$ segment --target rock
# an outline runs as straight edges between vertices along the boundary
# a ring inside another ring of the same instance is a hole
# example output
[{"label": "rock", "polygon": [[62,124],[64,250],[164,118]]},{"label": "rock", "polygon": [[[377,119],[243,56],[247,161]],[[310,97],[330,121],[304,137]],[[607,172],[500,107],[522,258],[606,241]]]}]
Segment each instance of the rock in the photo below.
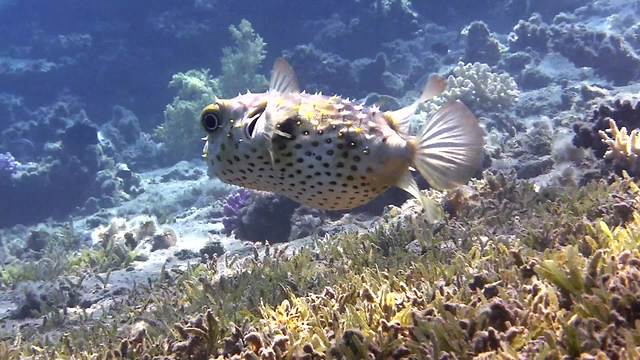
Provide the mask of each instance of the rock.
[{"label": "rock", "polygon": [[207,256],[210,258],[216,257],[222,255],[225,251],[223,247],[219,241],[211,240],[210,239],[199,251],[200,255],[203,256]]},{"label": "rock", "polygon": [[166,229],[162,234],[153,235],[151,242],[152,245],[151,250],[152,252],[158,250],[162,249],[166,249],[173,246],[177,243],[177,236],[175,232],[171,229]]},{"label": "rock", "polygon": [[529,179],[546,173],[552,169],[554,162],[552,158],[547,156],[547,157],[540,159],[531,160],[518,165],[517,173],[517,177],[521,179]]}]

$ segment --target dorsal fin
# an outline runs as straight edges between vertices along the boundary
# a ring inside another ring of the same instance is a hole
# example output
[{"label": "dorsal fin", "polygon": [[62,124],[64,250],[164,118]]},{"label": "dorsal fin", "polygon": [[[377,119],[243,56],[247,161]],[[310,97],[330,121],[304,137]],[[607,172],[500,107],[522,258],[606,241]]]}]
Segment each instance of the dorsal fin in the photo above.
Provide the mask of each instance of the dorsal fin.
[{"label": "dorsal fin", "polygon": [[415,102],[408,106],[389,113],[397,129],[404,135],[408,135],[410,131],[410,119],[415,113],[419,104],[439,95],[445,91],[447,84],[445,79],[438,75],[433,74],[423,89],[420,97]]},{"label": "dorsal fin", "polygon": [[300,92],[296,76],[294,70],[284,58],[280,57],[275,62],[272,71],[269,90],[281,93],[295,93]]}]

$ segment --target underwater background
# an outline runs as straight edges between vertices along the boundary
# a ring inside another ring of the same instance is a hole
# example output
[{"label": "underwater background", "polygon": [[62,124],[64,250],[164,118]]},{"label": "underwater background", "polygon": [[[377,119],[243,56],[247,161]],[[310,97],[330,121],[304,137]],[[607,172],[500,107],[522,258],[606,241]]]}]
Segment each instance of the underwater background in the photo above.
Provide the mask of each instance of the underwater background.
[{"label": "underwater background", "polygon": [[[427,359],[640,358],[640,1],[634,0],[357,0],[293,1],[158,0],[152,1],[0,0],[0,359]],[[432,73],[446,78],[448,90],[420,106],[412,123],[421,125],[450,100],[461,100],[478,118],[486,133],[483,165],[469,183],[455,190],[437,191],[418,178],[423,193],[436,202],[446,215],[437,221],[425,217],[419,204],[399,189],[391,189],[372,202],[351,211],[326,211],[305,207],[279,195],[238,188],[208,177],[202,154],[200,111],[214,99],[267,90],[271,64],[282,56],[294,67],[303,90],[338,95],[391,111],[412,103]]]}]

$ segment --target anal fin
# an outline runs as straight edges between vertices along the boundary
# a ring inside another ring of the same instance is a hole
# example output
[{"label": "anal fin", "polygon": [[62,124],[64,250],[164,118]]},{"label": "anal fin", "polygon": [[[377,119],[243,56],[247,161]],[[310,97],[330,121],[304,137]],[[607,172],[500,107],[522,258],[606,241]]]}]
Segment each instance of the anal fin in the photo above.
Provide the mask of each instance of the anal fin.
[{"label": "anal fin", "polygon": [[442,221],[444,218],[444,213],[442,208],[432,199],[422,194],[419,189],[415,180],[411,174],[411,172],[408,168],[398,182],[394,185],[410,194],[419,201],[423,209],[426,219],[432,224]]}]

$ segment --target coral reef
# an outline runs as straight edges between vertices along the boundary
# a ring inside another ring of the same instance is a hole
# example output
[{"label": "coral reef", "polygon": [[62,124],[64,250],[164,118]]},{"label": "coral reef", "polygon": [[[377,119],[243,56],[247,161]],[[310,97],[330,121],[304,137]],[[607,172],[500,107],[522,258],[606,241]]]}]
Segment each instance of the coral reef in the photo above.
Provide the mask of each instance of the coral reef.
[{"label": "coral reef", "polygon": [[221,63],[222,68],[220,77],[216,78],[211,77],[208,70],[190,70],[186,72],[174,74],[169,86],[176,89],[178,93],[164,111],[165,120],[161,126],[156,129],[155,135],[166,147],[166,156],[173,162],[189,159],[193,159],[199,156],[202,144],[197,141],[204,133],[199,122],[199,114],[203,107],[213,101],[217,95],[232,97],[249,89],[262,90],[267,84],[266,78],[256,73],[265,55],[265,44],[261,37],[254,32],[250,22],[243,19],[238,26],[230,26],[229,31],[234,42],[234,46],[224,48]]},{"label": "coral reef", "polygon": [[640,128],[632,129],[629,135],[625,127],[619,129],[614,119],[609,119],[610,129],[604,131],[600,130],[599,133],[603,142],[610,148],[604,153],[604,158],[608,160],[612,160],[615,166],[619,169],[627,170],[631,176],[640,176]]},{"label": "coral reef", "polygon": [[545,24],[539,14],[534,14],[527,20],[520,20],[508,36],[509,50],[513,52],[527,50],[532,50],[541,53],[546,53],[548,50],[548,45],[550,34],[547,24]]},{"label": "coral reef", "polygon": [[165,122],[156,130],[155,135],[166,147],[166,156],[173,161],[195,158],[200,153],[202,144],[196,140],[205,135],[198,120],[198,116],[203,107],[212,102],[219,90],[218,81],[210,76],[208,70],[191,70],[173,75],[169,86],[178,90],[177,96],[173,99],[172,103],[167,105],[164,112]]},{"label": "coral reef", "polygon": [[624,85],[640,77],[640,59],[621,36],[604,32],[593,31],[582,25],[561,23],[551,27],[551,34],[550,44],[551,48],[569,59],[578,66],[590,66],[607,78],[612,80],[615,84]]},{"label": "coral reef", "polygon": [[155,218],[148,216],[142,215],[129,220],[128,221],[122,218],[113,218],[108,226],[100,226],[94,230],[91,236],[95,244],[101,244],[102,247],[113,246],[119,246],[133,250],[142,251],[144,248],[150,252],[168,248],[176,244],[177,240],[177,235],[174,230],[168,227],[160,227]]},{"label": "coral reef", "polygon": [[609,119],[613,119],[616,123],[618,127],[624,127],[628,129],[633,129],[640,128],[640,102],[634,102],[628,99],[617,99],[611,103],[610,101],[604,101],[594,110],[590,120],[587,122],[577,122],[574,126],[575,135],[573,142],[576,146],[593,149],[597,157],[603,157],[606,151],[609,150],[607,145],[601,141],[600,131],[605,131],[611,128]]},{"label": "coral reef", "polygon": [[244,19],[237,26],[231,25],[229,31],[234,44],[233,47],[226,47],[222,50],[223,54],[221,61],[221,75],[219,79],[220,88],[222,95],[227,98],[235,96],[239,93],[249,90],[258,91],[266,89],[268,82],[265,76],[257,73],[266,54],[266,45],[262,38],[254,31],[250,22]]},{"label": "coral reef", "polygon": [[414,130],[419,129],[424,121],[438,111],[443,105],[452,100],[460,100],[475,112],[502,112],[507,111],[518,101],[519,93],[518,86],[512,77],[505,73],[499,74],[492,72],[488,65],[479,63],[467,64],[460,62],[453,70],[447,81],[447,89],[440,95],[430,100],[423,105],[418,117],[418,121],[414,125]]},{"label": "coral reef", "polygon": [[19,163],[15,159],[11,153],[3,153],[5,154],[0,153],[0,179],[5,179],[16,173]]},{"label": "coral reef", "polygon": [[464,62],[469,63],[473,63],[478,62],[487,64],[491,66],[496,65],[500,59],[500,44],[490,32],[489,29],[485,23],[481,21],[474,21],[462,30],[461,34],[465,40],[465,49]]},{"label": "coral reef", "polygon": [[[266,245],[256,249],[253,256],[239,263],[223,259],[222,269],[211,262],[191,267],[130,297],[146,300],[143,310],[128,301],[110,313],[115,323],[123,319],[117,331],[92,331],[104,325],[98,320],[85,319],[81,325],[69,327],[60,341],[46,350],[60,358],[90,357],[94,354],[135,358],[162,356],[173,358],[356,358],[529,357],[542,352],[554,357],[589,357],[634,356],[640,350],[635,343],[640,265],[640,209],[638,184],[627,178],[612,182],[594,182],[583,188],[539,191],[529,183],[492,175],[457,192],[437,197],[449,210],[449,217],[442,226],[425,223],[414,201],[389,209],[382,220],[368,232],[342,234],[319,241],[288,256],[283,250]],[[42,348],[42,340],[3,345],[15,354],[27,354]]]},{"label": "coral reef", "polygon": [[238,189],[229,194],[224,200],[223,209],[223,217],[222,221],[225,234],[230,235],[235,230],[241,226],[241,209],[249,205],[252,200],[252,191],[244,189]]},{"label": "coral reef", "polygon": [[102,190],[98,173],[111,165],[103,154],[101,146],[98,141],[98,129],[94,124],[72,99],[62,99],[52,105],[41,107],[31,113],[35,120],[14,123],[1,133],[2,144],[21,164],[10,179],[0,182],[0,196],[3,200],[0,204],[0,227],[21,223],[29,224],[53,216],[66,216],[77,207],[82,206],[90,197],[108,198],[114,194]]},{"label": "coral reef", "polygon": [[267,241],[274,243],[287,241],[291,232],[291,222],[294,211],[300,204],[276,194],[257,192],[241,189],[228,195],[224,202],[223,209],[223,218],[224,232],[228,234],[234,234],[237,239],[256,242]]}]

